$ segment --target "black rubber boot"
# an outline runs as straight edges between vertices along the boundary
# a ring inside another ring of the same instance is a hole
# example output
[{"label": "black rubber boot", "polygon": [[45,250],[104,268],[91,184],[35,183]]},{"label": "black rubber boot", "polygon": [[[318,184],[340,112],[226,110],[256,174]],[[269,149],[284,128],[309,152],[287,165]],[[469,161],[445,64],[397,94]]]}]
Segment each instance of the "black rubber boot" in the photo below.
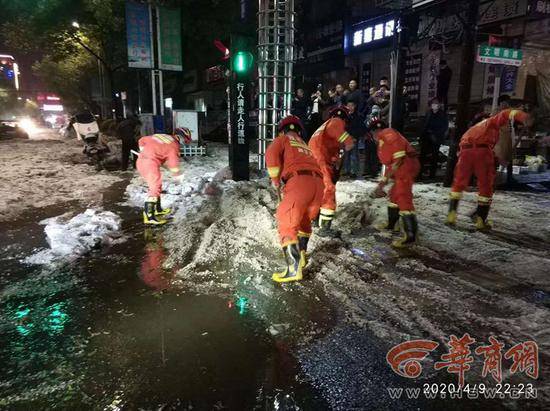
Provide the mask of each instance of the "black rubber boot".
[{"label": "black rubber boot", "polygon": [[386,224],[382,224],[376,227],[380,230],[386,230],[395,231],[395,230],[399,231],[399,226],[398,228],[397,224],[399,220],[399,208],[395,207],[388,207],[387,209],[388,217],[388,221]]},{"label": "black rubber boot", "polygon": [[156,211],[157,201],[147,201],[144,206],[143,219],[145,224],[150,225],[161,225],[166,224],[167,221],[163,219],[159,216],[157,216]]},{"label": "black rubber boot", "polygon": [[472,216],[475,223],[477,229],[480,230],[491,229],[491,224],[487,220],[490,209],[490,204],[484,203],[479,203],[475,212]]},{"label": "black rubber boot", "polygon": [[287,267],[284,272],[280,273],[274,273],[272,277],[273,281],[280,283],[283,283],[295,281],[299,281],[303,279],[303,275],[302,271],[304,266],[305,266],[305,262],[299,248],[299,244],[295,243],[283,247],[283,250],[287,265]]},{"label": "black rubber boot", "polygon": [[449,203],[449,209],[446,224],[452,226],[456,225],[457,219],[457,213],[458,205],[460,200],[456,199],[451,199]]},{"label": "black rubber boot", "polygon": [[168,208],[164,209],[162,208],[161,203],[161,199],[159,196],[156,203],[155,214],[158,215],[164,216],[171,213],[171,209]]},{"label": "black rubber boot", "polygon": [[341,236],[341,232],[337,230],[332,229],[331,225],[333,220],[331,219],[326,219],[320,218],[319,223],[320,228],[318,232],[317,233],[320,237],[327,238],[338,238]]},{"label": "black rubber boot", "polygon": [[400,239],[393,242],[392,245],[397,248],[403,248],[407,246],[416,242],[418,227],[417,219],[415,214],[407,214],[401,216],[403,225],[404,237]]},{"label": "black rubber boot", "polygon": [[298,241],[300,253],[301,253],[306,265],[307,265],[307,250],[310,237],[298,234]]}]

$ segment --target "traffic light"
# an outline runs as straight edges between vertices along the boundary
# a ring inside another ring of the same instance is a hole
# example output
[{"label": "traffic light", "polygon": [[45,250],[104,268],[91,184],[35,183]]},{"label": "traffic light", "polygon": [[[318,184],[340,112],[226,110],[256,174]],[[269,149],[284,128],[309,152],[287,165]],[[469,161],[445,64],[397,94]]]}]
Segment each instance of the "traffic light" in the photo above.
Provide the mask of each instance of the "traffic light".
[{"label": "traffic light", "polygon": [[235,73],[240,74],[246,74],[250,71],[253,66],[253,56],[251,52],[245,51],[238,51],[233,55],[232,64],[232,69]]}]

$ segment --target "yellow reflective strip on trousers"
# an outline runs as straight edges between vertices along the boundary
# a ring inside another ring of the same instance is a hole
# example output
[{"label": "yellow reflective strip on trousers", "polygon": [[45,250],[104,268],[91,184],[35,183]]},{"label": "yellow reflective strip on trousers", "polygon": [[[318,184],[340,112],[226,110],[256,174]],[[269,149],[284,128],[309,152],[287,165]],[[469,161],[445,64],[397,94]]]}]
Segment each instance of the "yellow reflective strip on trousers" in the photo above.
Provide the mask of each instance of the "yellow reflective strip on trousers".
[{"label": "yellow reflective strip on trousers", "polygon": [[321,215],[328,216],[334,216],[335,214],[335,210],[321,208],[320,211]]},{"label": "yellow reflective strip on trousers", "polygon": [[456,200],[458,200],[462,198],[463,194],[460,192],[451,192],[450,194],[450,198]]},{"label": "yellow reflective strip on trousers", "polygon": [[492,201],[492,198],[482,196],[478,196],[478,202],[484,203],[488,203]]}]

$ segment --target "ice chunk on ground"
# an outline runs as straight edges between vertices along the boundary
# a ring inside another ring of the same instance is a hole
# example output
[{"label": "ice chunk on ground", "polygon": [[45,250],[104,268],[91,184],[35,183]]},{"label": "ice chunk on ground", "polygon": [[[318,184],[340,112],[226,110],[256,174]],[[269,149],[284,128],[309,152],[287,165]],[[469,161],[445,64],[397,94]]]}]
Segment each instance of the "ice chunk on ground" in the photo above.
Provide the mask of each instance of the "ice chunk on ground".
[{"label": "ice chunk on ground", "polygon": [[41,224],[45,225],[45,232],[50,248],[39,252],[27,257],[24,261],[30,264],[47,264],[59,260],[75,258],[92,250],[100,248],[105,245],[111,244],[120,237],[121,222],[121,218],[112,212],[95,209],[88,209],[83,213],[79,214],[71,218],[67,215],[50,218],[42,221]]}]

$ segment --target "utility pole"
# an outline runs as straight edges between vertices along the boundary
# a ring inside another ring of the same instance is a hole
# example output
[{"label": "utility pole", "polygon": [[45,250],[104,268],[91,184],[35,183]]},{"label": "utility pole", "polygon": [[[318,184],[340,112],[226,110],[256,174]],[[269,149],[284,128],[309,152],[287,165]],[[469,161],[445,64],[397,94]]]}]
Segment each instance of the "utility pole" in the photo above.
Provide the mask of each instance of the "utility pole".
[{"label": "utility pole", "polygon": [[450,147],[444,184],[447,187],[451,186],[454,175],[454,169],[457,162],[457,152],[461,137],[468,130],[469,113],[468,109],[471,95],[472,78],[476,52],[476,45],[477,23],[479,8],[479,0],[469,0],[467,16],[464,29],[464,44],[458,89],[458,99],[456,119],[456,125],[454,139]]}]

